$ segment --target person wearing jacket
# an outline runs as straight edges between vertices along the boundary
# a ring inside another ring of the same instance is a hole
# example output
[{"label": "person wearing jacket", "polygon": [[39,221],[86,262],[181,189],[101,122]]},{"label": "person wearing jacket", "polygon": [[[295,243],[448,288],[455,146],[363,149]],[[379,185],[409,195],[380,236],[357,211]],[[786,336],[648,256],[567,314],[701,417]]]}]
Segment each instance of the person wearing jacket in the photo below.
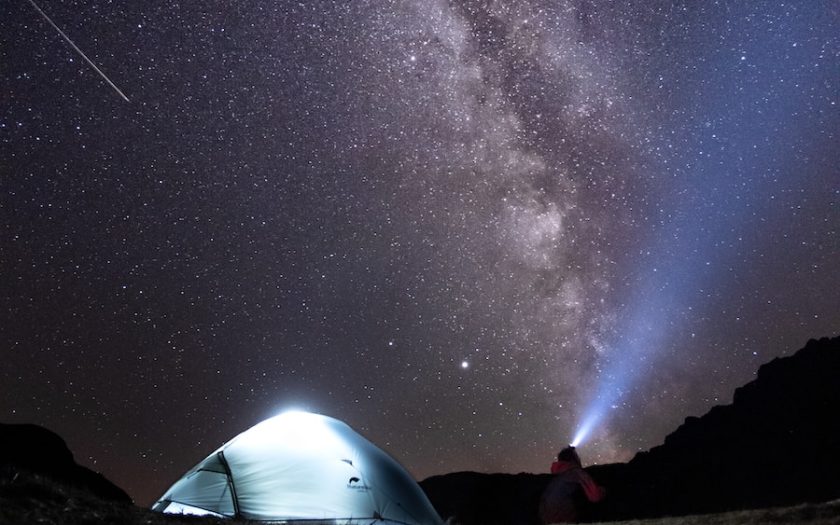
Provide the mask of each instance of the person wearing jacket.
[{"label": "person wearing jacket", "polygon": [[576,522],[580,517],[582,510],[587,506],[588,502],[594,503],[602,500],[605,495],[604,489],[597,485],[587,472],[582,468],[581,461],[574,447],[570,445],[561,451],[551,466],[551,473],[555,475],[554,479],[548,484],[541,497],[539,507],[539,515],[543,524]]}]

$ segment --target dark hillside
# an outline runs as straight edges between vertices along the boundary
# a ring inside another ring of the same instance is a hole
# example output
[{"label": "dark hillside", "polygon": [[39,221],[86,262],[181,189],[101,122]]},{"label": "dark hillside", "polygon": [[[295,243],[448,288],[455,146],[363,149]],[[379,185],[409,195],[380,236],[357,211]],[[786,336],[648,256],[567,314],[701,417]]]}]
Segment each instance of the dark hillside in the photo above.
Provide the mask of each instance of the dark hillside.
[{"label": "dark hillside", "polygon": [[23,473],[33,474],[81,489],[99,498],[117,503],[130,504],[132,499],[121,489],[109,481],[102,475],[79,465],[75,462],[72,454],[63,440],[56,434],[40,426],[24,424],[0,424],[0,479],[10,480],[18,478]]},{"label": "dark hillside", "polygon": [[[587,469],[594,478],[608,489],[608,500],[593,509],[591,519],[610,520],[707,513],[825,501],[840,497],[840,364],[840,338],[812,340],[793,356],[776,359],[760,367],[756,379],[736,391],[731,405],[715,407],[702,417],[690,417],[659,446],[637,455],[629,463],[591,467]],[[522,501],[535,501],[550,476],[522,474],[505,478],[478,473],[458,473],[428,478],[421,485],[443,517],[453,516],[465,525],[489,523],[536,523],[535,508],[521,509]],[[506,517],[495,521],[493,515]]]},{"label": "dark hillside", "polygon": [[[659,446],[637,455],[628,465],[627,479],[615,493],[613,508],[619,515],[650,516],[712,512],[823,501],[840,496],[840,387],[840,338],[811,341],[792,357],[779,358],[761,367],[755,380],[736,390],[732,405],[718,406],[700,418],[690,417]],[[646,502],[643,509],[636,501]]]},{"label": "dark hillside", "polygon": [[18,425],[0,424],[0,524],[5,525],[90,525],[106,523],[139,525],[172,524],[185,524],[203,525],[220,524],[221,520],[162,515],[134,506],[126,493],[103,476],[75,463],[71,451],[57,434],[36,425]]}]

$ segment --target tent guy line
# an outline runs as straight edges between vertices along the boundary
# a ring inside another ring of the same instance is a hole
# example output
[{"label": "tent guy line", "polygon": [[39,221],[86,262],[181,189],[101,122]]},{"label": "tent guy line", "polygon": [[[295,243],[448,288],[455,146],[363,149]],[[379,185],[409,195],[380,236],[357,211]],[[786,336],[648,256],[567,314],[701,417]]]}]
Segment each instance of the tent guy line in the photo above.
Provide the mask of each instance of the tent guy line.
[{"label": "tent guy line", "polygon": [[70,45],[117,93],[119,96],[127,102],[131,102],[128,98],[99,68],[92,60],[88,58],[82,50],[73,42],[33,0],[28,0],[29,2],[43,17]]}]

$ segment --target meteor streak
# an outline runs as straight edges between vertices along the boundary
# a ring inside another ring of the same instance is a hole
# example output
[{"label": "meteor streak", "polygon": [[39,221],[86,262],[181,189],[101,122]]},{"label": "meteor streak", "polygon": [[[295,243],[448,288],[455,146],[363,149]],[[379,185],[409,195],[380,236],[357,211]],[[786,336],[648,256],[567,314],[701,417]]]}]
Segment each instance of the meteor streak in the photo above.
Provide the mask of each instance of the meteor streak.
[{"label": "meteor streak", "polygon": [[35,2],[34,0],[28,0],[29,2],[43,17],[70,45],[117,93],[119,96],[127,102],[130,102],[127,96],[101,71],[92,60],[89,59],[85,54],[53,21]]}]

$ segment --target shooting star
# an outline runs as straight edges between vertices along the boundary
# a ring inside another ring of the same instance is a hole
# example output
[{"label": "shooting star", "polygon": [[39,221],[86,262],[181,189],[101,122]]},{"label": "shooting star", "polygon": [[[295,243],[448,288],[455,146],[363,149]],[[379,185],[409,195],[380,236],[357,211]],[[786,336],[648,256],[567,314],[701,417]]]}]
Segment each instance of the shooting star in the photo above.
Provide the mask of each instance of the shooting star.
[{"label": "shooting star", "polygon": [[127,96],[101,71],[92,60],[89,59],[85,54],[53,21],[35,2],[34,0],[28,0],[29,2],[43,17],[72,47],[117,93],[119,96],[127,102],[130,102]]}]

